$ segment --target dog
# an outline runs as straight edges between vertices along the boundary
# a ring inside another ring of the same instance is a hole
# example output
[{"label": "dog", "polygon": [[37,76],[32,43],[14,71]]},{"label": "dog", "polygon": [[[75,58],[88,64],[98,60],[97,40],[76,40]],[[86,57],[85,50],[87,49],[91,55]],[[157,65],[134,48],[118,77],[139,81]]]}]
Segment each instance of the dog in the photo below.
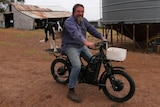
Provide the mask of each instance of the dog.
[{"label": "dog", "polygon": [[50,37],[49,36],[53,37],[52,38],[51,40],[50,38],[50,49],[54,51],[52,52],[57,52],[58,45],[57,47],[56,42],[56,38],[57,34],[56,33],[64,31],[63,30],[62,25],[63,24],[58,21],[55,22],[50,22],[46,23],[46,24],[44,28],[45,35],[45,39],[44,39],[39,42],[47,42],[48,41]]}]

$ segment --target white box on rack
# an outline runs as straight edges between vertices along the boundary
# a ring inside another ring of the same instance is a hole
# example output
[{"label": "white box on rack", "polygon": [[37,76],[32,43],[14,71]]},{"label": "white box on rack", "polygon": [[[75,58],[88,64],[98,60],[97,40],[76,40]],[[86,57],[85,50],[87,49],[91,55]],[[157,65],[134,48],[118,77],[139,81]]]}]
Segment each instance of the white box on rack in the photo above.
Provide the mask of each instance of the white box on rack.
[{"label": "white box on rack", "polygon": [[127,53],[127,49],[120,48],[114,47],[109,47],[107,50],[107,57],[109,60],[120,61],[124,61],[126,59]]}]

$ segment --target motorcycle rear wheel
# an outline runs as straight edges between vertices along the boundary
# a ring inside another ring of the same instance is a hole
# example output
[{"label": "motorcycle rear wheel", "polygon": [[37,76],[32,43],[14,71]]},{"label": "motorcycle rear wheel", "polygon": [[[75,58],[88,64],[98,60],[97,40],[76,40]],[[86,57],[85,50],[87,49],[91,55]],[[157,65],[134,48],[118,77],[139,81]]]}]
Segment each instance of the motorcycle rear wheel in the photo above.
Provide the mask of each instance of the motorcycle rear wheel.
[{"label": "motorcycle rear wheel", "polygon": [[65,60],[61,58],[58,59],[58,58],[54,60],[51,65],[51,73],[53,77],[58,83],[63,84],[67,84],[69,80],[69,76],[70,72],[69,74],[70,69],[69,68],[66,64],[66,60]]}]

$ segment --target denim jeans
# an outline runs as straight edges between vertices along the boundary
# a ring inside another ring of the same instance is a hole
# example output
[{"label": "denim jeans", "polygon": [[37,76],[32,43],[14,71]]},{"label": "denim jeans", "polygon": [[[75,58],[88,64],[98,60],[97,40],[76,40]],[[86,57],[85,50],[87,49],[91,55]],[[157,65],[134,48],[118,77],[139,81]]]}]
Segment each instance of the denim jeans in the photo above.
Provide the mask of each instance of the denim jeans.
[{"label": "denim jeans", "polygon": [[81,69],[81,68],[80,53],[82,57],[88,62],[92,56],[92,55],[86,46],[84,46],[80,48],[70,47],[69,47],[64,50],[65,54],[67,54],[68,57],[72,65],[71,73],[70,74],[68,87],[71,88],[75,88],[77,81],[79,73]]}]

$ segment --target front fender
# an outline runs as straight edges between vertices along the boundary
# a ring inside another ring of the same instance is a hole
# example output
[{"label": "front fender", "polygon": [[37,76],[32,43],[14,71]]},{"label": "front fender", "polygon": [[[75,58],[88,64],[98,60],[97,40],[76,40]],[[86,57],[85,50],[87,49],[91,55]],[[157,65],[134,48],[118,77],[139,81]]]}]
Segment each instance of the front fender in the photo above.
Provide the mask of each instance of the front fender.
[{"label": "front fender", "polygon": [[[98,83],[99,87],[99,90],[103,88],[101,87],[105,87],[105,84],[104,77],[108,78],[110,74],[108,72],[104,71],[101,75],[99,81],[99,85]],[[120,66],[114,66],[116,67],[112,67],[113,72],[115,70],[125,70],[125,68]]]},{"label": "front fender", "polygon": [[125,70],[125,68],[120,66],[117,66],[113,67],[113,70]]}]

